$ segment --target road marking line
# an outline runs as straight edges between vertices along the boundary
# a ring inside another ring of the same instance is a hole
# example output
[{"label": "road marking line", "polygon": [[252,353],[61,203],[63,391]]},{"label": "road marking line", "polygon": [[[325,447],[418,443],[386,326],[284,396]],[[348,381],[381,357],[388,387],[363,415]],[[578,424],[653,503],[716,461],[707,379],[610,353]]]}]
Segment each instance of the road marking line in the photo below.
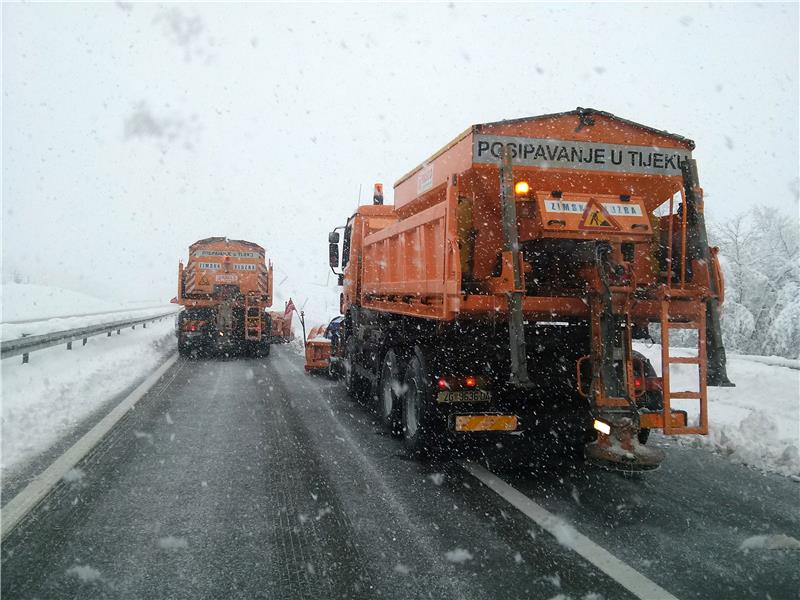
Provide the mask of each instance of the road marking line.
[{"label": "road marking line", "polygon": [[654,599],[677,600],[673,595],[580,533],[570,524],[548,511],[489,471],[474,463],[462,461],[462,465],[467,471],[557,539],[564,546],[574,551],[594,565],[639,598],[649,600]]},{"label": "road marking line", "polygon": [[91,450],[117,423],[155,384],[161,377],[179,358],[175,353],[78,441],[58,458],[0,510],[0,539],[4,540],[24,516],[44,499],[53,487],[88,454]]}]

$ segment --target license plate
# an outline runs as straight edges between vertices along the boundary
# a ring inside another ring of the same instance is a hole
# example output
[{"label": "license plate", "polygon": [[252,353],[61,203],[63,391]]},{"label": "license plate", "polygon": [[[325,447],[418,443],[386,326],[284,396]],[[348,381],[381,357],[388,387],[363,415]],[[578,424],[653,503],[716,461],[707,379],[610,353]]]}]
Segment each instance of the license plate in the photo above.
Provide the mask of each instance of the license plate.
[{"label": "license plate", "polygon": [[514,415],[455,415],[455,431],[516,431],[518,424],[517,417]]},{"label": "license plate", "polygon": [[236,283],[236,276],[234,275],[216,275],[216,279],[215,279],[217,283]]},{"label": "license plate", "polygon": [[437,401],[441,403],[474,402],[486,402],[491,400],[491,392],[484,390],[463,390],[459,391],[444,391],[438,392]]}]

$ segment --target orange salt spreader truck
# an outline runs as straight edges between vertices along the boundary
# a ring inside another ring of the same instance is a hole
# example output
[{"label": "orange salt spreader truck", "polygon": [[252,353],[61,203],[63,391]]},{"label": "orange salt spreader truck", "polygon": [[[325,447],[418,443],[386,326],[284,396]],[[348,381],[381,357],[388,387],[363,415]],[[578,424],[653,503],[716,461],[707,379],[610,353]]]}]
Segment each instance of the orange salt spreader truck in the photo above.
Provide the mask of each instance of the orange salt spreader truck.
[{"label": "orange salt spreader truck", "polygon": [[194,351],[261,356],[269,355],[272,330],[271,319],[266,309],[272,305],[273,292],[272,287],[273,273],[271,261],[267,264],[264,248],[251,242],[220,237],[211,237],[196,242],[189,247],[189,258],[187,264],[179,263],[177,302],[186,308],[178,314],[177,332],[179,353],[186,355]]},{"label": "orange salt spreader truck", "polygon": [[[645,445],[651,429],[670,434],[707,434],[707,385],[729,385],[718,317],[724,286],[715,248],[709,248],[691,140],[592,109],[575,111],[473,126],[394,184],[395,206],[383,206],[382,187],[378,183],[372,206],[360,206],[346,224],[329,234],[329,262],[343,288],[341,293],[343,376],[351,395],[372,395],[382,422],[402,434],[409,453],[421,455],[437,444],[465,436],[514,434],[569,449],[584,448],[586,459],[613,469],[645,470],[657,467],[664,457],[663,451]],[[648,360],[632,348],[633,339],[649,338],[648,324],[659,324],[663,373],[660,378]],[[676,329],[696,330],[697,347],[693,357],[671,355],[668,335]],[[694,384],[676,389],[670,378],[670,364],[693,370]]]}]

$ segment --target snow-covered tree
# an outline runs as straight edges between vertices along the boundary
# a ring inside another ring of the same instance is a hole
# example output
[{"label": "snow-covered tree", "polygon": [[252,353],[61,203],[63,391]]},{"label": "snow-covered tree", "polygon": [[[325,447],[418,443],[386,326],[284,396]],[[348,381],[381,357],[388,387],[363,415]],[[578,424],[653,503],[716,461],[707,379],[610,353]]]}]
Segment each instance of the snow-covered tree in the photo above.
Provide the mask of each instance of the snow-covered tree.
[{"label": "snow-covered tree", "polygon": [[795,358],[800,351],[800,270],[798,263],[800,240],[800,224],[797,219],[771,208],[761,206],[723,222],[712,225],[709,230],[710,241],[721,248],[721,261],[726,281],[726,298],[722,316],[723,337],[728,351],[757,354],[778,355]]}]

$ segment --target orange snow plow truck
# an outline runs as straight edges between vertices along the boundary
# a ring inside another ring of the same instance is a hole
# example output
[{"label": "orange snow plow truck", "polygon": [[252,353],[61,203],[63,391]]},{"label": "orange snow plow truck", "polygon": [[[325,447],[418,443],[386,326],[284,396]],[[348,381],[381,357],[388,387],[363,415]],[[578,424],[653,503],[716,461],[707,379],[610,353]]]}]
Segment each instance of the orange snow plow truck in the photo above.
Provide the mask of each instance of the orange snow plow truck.
[{"label": "orange snow plow truck", "polygon": [[[346,224],[329,234],[330,265],[340,279],[344,378],[351,395],[373,397],[383,424],[402,434],[408,451],[417,455],[460,437],[509,435],[583,452],[587,460],[611,468],[640,471],[658,467],[664,451],[645,445],[653,428],[668,434],[707,434],[707,385],[729,385],[718,317],[724,287],[715,249],[708,246],[692,140],[588,108],[569,112],[473,126],[394,184],[394,206],[383,206],[382,186],[377,183],[372,206],[360,206]],[[633,346],[634,339],[650,339],[648,324],[660,325],[662,376]],[[670,354],[669,336],[677,329],[695,330],[696,350],[690,357]],[[678,364],[683,375],[677,388],[670,377]]]},{"label": "orange snow plow truck", "polygon": [[196,242],[189,247],[189,258],[187,264],[179,263],[177,302],[186,308],[179,313],[177,331],[179,352],[185,356],[193,351],[260,356],[269,355],[272,330],[271,319],[266,309],[272,305],[272,264],[266,262],[264,248],[251,242],[220,237],[211,237]]}]

